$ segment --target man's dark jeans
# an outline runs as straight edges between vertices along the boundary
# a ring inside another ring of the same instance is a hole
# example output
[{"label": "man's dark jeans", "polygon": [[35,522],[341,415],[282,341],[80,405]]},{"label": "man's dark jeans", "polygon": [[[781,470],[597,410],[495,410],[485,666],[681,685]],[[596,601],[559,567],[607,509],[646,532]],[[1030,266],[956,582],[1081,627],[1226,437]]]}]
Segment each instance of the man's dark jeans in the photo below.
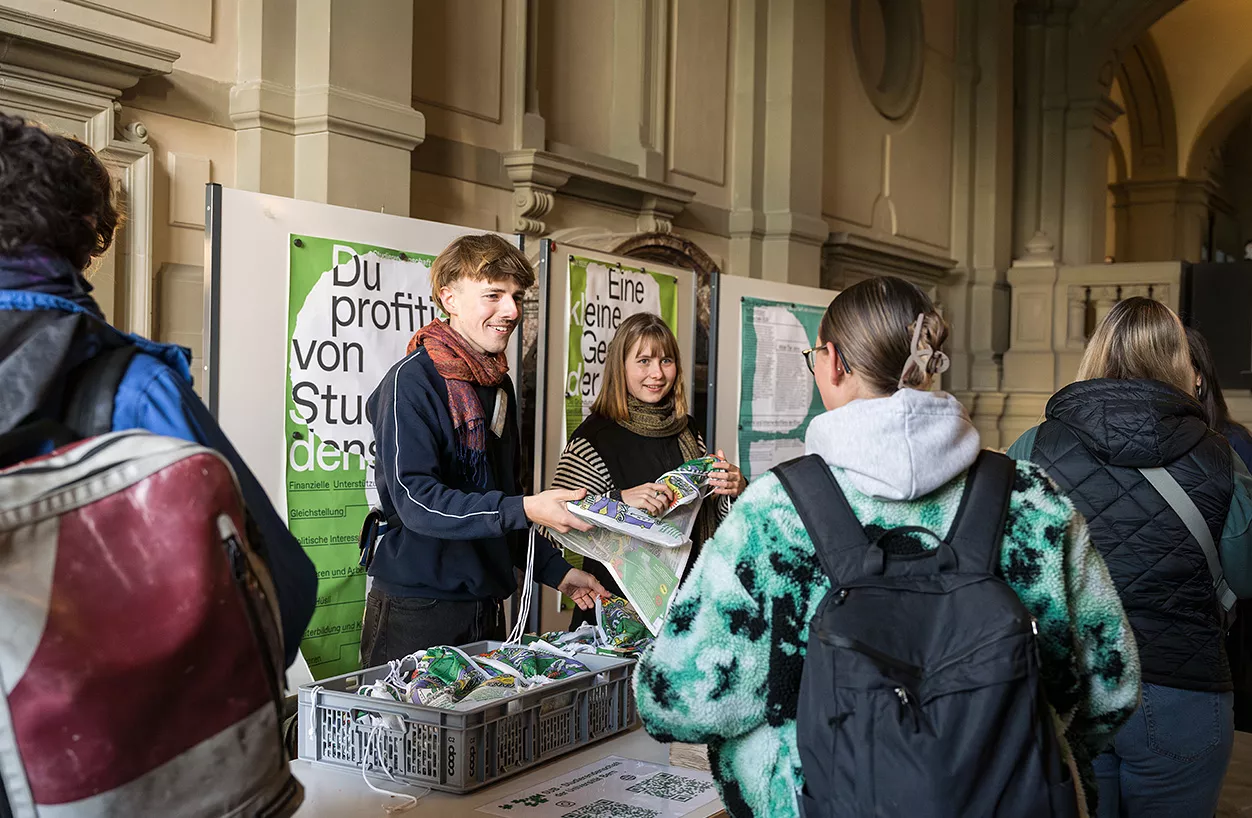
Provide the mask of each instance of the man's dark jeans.
[{"label": "man's dark jeans", "polygon": [[459,646],[482,640],[502,640],[506,637],[502,603],[494,599],[466,601],[429,599],[389,595],[372,588],[368,595],[360,647],[361,667],[366,668],[382,665],[420,650],[439,645]]}]

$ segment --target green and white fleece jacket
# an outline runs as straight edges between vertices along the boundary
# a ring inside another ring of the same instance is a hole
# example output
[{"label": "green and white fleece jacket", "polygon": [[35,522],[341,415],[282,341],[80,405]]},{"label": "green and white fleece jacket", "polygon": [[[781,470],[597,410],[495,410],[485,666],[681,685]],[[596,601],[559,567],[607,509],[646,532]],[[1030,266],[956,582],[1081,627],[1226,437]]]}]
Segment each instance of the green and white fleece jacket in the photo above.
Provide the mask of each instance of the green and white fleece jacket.
[{"label": "green and white fleece jacket", "polygon": [[[640,661],[636,678],[637,704],[646,730],[659,740],[706,744],[724,805],[735,818],[782,818],[797,815],[796,794],[804,782],[796,742],[797,702],[810,621],[830,587],[805,528],[780,482],[771,474],[755,478],[702,553],[675,600],[661,635]],[[1083,518],[1039,467],[1018,461],[999,572],[1039,622],[1043,685],[1095,807],[1090,762],[1138,706],[1140,689],[1138,654],[1119,599],[1102,558],[1090,543]],[[808,432],[807,449],[822,454],[865,529],[922,526],[943,536],[955,518],[968,468],[980,448],[977,435],[956,400],[944,394],[902,390],[891,398],[855,402],[816,418]]]}]

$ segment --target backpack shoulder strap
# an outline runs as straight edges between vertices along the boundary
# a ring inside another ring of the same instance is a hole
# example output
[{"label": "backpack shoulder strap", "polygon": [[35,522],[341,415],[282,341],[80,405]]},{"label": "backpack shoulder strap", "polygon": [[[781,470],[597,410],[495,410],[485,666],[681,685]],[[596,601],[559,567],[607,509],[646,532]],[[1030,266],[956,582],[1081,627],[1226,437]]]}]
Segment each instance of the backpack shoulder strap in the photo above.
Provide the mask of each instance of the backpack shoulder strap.
[{"label": "backpack shoulder strap", "polygon": [[64,414],[64,425],[83,439],[111,432],[115,397],[119,386],[137,350],[130,344],[106,350],[80,366],[71,374]]},{"label": "backpack shoulder strap", "polygon": [[987,450],[982,450],[967,474],[963,495],[952,527],[946,540],[956,554],[958,569],[966,573],[982,570],[995,575],[999,566],[1002,540],[1008,513],[1011,494],[1015,478],[1016,462],[1003,454]]},{"label": "backpack shoulder strap", "polygon": [[835,587],[860,572],[849,570],[849,551],[854,555],[855,565],[859,565],[870,544],[865,532],[825,461],[818,455],[807,455],[776,466],[771,470],[778,478],[790,497],[811,539],[822,566]]},{"label": "backpack shoulder strap", "polygon": [[1164,467],[1138,469],[1178,516],[1203,550],[1213,581],[1214,590],[1223,612],[1229,613],[1238,598],[1226,581],[1222,564],[1210,530],[1202,514],[1187,493],[1177,481]]}]

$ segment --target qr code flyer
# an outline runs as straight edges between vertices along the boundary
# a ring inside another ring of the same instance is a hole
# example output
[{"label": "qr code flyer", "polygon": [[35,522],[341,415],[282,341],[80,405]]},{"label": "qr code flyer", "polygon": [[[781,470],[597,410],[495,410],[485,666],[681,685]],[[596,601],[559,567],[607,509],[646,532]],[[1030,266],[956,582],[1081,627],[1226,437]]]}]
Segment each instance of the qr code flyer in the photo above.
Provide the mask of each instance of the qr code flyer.
[{"label": "qr code flyer", "polygon": [[478,807],[477,811],[488,815],[529,818],[676,818],[714,815],[720,810],[716,790],[708,773],[611,756],[578,769],[491,800]]}]

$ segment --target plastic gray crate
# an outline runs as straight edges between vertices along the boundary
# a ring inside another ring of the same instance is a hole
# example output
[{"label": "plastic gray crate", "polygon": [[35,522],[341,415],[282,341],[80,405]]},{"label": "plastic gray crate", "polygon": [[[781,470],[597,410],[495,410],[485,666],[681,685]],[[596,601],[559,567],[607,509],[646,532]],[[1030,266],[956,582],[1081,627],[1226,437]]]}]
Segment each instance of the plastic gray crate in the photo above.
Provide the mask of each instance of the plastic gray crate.
[{"label": "plastic gray crate", "polygon": [[[631,728],[636,718],[630,679],[634,660],[584,654],[577,657],[591,672],[465,710],[444,709],[357,695],[356,690],[386,676],[386,666],[357,671],[299,687],[298,696],[299,728],[299,757],[314,763],[359,771],[367,752],[372,754],[371,775],[383,775],[376,760],[381,757],[395,780],[454,793],[466,793],[500,781],[537,764],[577,750],[590,743]],[[362,713],[399,715],[404,722],[401,731],[359,723],[356,716]],[[462,646],[473,656],[500,647],[502,643],[485,641]]]}]

